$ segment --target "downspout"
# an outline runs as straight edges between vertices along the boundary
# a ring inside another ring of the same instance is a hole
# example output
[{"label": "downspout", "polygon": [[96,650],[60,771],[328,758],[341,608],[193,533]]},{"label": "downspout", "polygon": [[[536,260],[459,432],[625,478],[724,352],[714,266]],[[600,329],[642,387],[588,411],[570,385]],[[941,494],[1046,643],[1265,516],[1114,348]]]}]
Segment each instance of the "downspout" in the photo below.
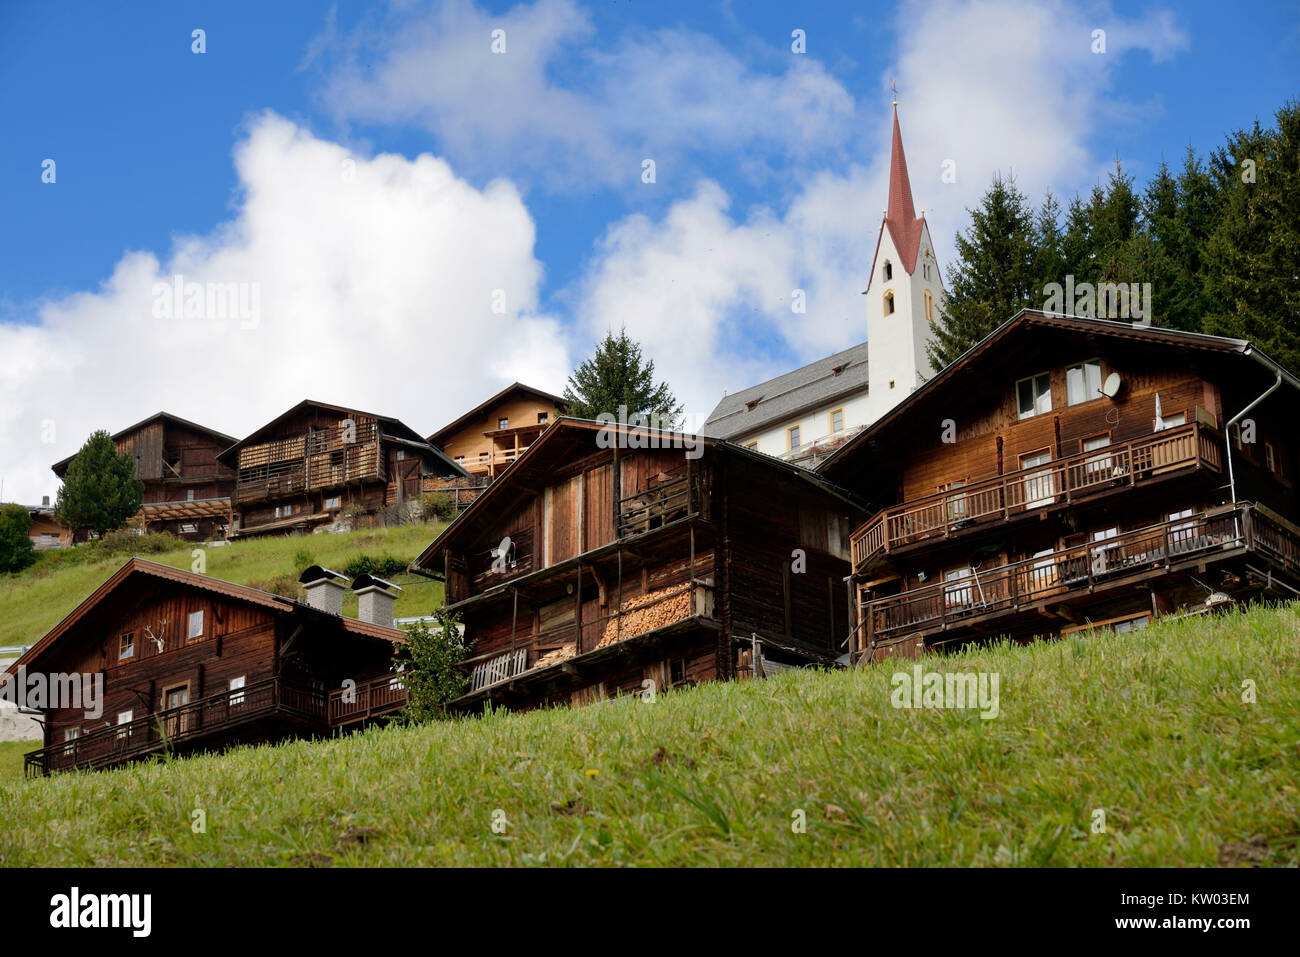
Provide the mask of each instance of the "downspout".
[{"label": "downspout", "polygon": [[1300,389],[1300,382],[1267,357],[1248,346],[1244,353],[1275,373],[1276,378],[1271,386],[1230,420],[1225,425],[1225,445],[1227,457],[1231,501],[1234,506],[1237,502],[1235,486],[1235,476],[1232,457],[1231,428],[1281,386],[1285,377],[1295,388]]}]

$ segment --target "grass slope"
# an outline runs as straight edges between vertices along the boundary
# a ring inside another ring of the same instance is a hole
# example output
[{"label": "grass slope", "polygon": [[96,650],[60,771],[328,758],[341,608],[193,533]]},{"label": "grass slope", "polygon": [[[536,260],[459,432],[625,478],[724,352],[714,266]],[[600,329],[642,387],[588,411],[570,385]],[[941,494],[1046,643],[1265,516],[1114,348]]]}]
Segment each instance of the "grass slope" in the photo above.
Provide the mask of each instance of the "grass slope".
[{"label": "grass slope", "polygon": [[[0,788],[0,860],[10,865],[846,865],[1211,865],[1260,857],[1271,866],[1299,864],[1300,619],[1294,606],[1160,624],[1135,635],[1100,634],[1024,647],[997,646],[924,661],[931,671],[989,671],[1000,675],[1000,717],[986,721],[973,711],[892,708],[890,666],[826,673],[796,672],[766,681],[711,684],[644,702],[630,698],[578,709],[465,718],[419,728],[385,728],[328,741],[259,748],[106,772],[9,783]],[[204,834],[190,828],[196,803],[207,814]],[[1093,833],[1094,809],[1105,811],[1105,833]],[[1243,703],[1245,680],[1255,682],[1256,703]],[[806,813],[806,834],[791,829],[797,810]]]},{"label": "grass slope", "polygon": [[[431,524],[308,536],[276,536],[234,542],[226,546],[206,549],[206,574],[232,583],[260,586],[284,574],[296,581],[299,551],[315,562],[341,571],[349,560],[363,554],[377,558],[390,554],[409,562],[432,541],[445,525]],[[131,553],[104,555],[87,545],[83,554],[46,553],[36,565],[17,575],[0,575],[0,646],[35,643],[128,559]],[[418,576],[400,575],[394,579],[405,589],[396,606],[396,617],[428,614],[442,603],[442,584]],[[175,567],[191,569],[193,545],[178,550],[140,556]],[[356,598],[349,593],[345,597],[344,614],[356,614]]]}]

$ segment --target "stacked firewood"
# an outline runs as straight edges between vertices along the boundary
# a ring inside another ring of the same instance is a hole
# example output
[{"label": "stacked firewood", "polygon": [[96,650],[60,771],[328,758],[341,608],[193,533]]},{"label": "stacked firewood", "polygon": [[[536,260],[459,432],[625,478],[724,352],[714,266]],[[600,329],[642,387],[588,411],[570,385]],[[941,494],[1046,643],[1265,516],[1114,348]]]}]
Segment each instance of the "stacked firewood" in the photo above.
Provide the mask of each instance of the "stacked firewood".
[{"label": "stacked firewood", "polygon": [[602,637],[595,647],[602,648],[624,639],[660,628],[688,617],[691,613],[691,591],[689,585],[681,585],[652,591],[640,596],[626,600],[622,603],[620,616],[612,617],[605,625]]},{"label": "stacked firewood", "polygon": [[576,643],[571,642],[549,651],[541,655],[532,667],[541,668],[566,660],[575,656],[576,652]]}]

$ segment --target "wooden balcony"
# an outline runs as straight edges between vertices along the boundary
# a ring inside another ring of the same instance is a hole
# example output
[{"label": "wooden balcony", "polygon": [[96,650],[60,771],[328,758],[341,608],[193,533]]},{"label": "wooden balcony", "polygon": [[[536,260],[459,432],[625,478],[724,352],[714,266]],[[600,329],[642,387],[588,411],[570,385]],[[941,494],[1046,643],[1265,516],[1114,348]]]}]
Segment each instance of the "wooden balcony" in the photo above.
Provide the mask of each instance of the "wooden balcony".
[{"label": "wooden balcony", "polygon": [[1253,550],[1286,572],[1300,571],[1300,530],[1260,509],[1247,503],[1131,531],[1003,566],[975,571],[960,579],[942,582],[863,603],[861,609],[868,644],[912,634],[928,635],[978,621],[994,620],[1101,589],[1124,584],[1150,571],[1203,562],[1215,553]]},{"label": "wooden balcony", "polygon": [[1195,423],[1131,441],[980,481],[882,510],[852,535],[853,570],[857,571],[900,547],[935,538],[944,538],[972,526],[1005,520],[1014,516],[1059,504],[1067,504],[1108,489],[1139,485],[1182,470],[1205,469],[1220,472],[1222,447],[1217,433]]},{"label": "wooden balcony", "polygon": [[624,601],[622,611],[579,623],[572,621],[549,628],[537,634],[520,636],[517,647],[504,651],[498,650],[471,658],[462,664],[470,676],[469,695],[540,669],[580,660],[585,656],[611,649],[621,642],[699,619],[712,619],[714,615],[713,588],[709,582],[694,580]]},{"label": "wooden balcony", "polygon": [[276,677],[240,689],[225,692],[136,719],[128,723],[108,727],[26,754],[25,769],[29,776],[45,775],[54,770],[103,768],[179,746],[192,747],[207,739],[215,746],[224,743],[237,726],[274,716],[283,716],[324,729],[326,714],[326,695],[293,686]]},{"label": "wooden balcony", "polygon": [[330,692],[328,699],[328,720],[331,728],[338,728],[397,712],[406,705],[408,696],[399,674],[388,674],[353,687],[337,689]]}]

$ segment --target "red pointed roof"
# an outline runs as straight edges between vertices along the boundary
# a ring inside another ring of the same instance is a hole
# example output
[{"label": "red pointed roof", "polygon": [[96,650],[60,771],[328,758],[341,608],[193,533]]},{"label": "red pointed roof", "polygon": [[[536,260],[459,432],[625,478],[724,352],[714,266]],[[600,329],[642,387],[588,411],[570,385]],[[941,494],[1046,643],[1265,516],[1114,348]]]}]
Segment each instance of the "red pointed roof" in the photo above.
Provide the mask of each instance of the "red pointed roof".
[{"label": "red pointed roof", "polygon": [[902,260],[902,265],[909,275],[915,271],[920,241],[924,226],[924,219],[916,216],[901,136],[896,105],[894,109],[888,208],[885,223]]}]

